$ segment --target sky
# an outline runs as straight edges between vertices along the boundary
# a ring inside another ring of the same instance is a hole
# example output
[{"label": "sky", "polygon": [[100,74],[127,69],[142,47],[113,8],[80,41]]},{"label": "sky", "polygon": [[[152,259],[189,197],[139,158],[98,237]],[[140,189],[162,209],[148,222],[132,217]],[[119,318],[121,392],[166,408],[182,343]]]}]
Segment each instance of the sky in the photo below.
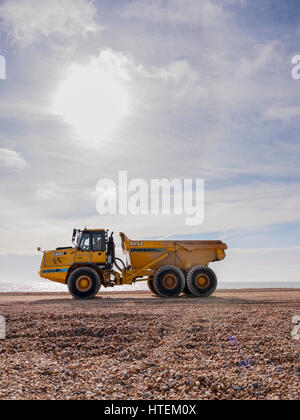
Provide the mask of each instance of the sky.
[{"label": "sky", "polygon": [[[123,231],[132,239],[160,238],[221,239],[228,244],[228,257],[214,267],[224,281],[298,281],[300,266],[300,148],[299,144],[300,114],[299,95],[300,81],[292,78],[292,58],[300,53],[300,5],[298,0],[97,0],[2,0],[0,4],[0,54],[6,60],[6,80],[0,80],[0,261],[0,282],[36,278],[40,259],[35,247],[50,249],[70,244],[73,227],[107,228],[116,232]],[[129,179],[205,179],[205,215],[203,224],[187,227],[182,216],[99,215],[96,208],[97,182],[105,177],[117,180],[119,170],[127,170]]]}]

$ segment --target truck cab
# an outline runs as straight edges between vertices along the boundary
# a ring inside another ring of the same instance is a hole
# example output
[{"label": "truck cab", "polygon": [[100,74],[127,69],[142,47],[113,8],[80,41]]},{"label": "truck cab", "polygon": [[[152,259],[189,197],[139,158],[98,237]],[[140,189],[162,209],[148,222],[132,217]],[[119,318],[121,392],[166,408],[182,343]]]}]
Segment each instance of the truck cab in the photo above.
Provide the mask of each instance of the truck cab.
[{"label": "truck cab", "polygon": [[[106,265],[106,252],[107,236],[105,230],[86,230],[82,231],[76,231],[77,240],[76,243],[76,250],[74,258],[74,263],[85,263],[87,262],[102,265]],[[75,230],[73,233],[73,237],[74,239]]]},{"label": "truck cab", "polygon": [[110,265],[111,256],[109,255],[108,248],[111,254],[114,250],[113,239],[109,239],[106,231],[102,229],[92,230],[78,230],[74,229],[72,239],[74,247],[61,247],[54,250],[46,251],[44,253],[39,274],[42,277],[59,283],[66,284],[67,279],[72,269],[84,265],[91,265],[99,268],[104,268]]}]

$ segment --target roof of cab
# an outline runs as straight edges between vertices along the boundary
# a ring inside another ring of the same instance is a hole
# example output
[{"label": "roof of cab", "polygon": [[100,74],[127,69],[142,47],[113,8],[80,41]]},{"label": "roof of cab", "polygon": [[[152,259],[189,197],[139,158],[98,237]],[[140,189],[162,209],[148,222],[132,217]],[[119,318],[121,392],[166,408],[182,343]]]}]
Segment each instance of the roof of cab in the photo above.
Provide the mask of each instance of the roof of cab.
[{"label": "roof of cab", "polygon": [[103,229],[84,229],[84,231],[91,232],[100,232],[98,231],[102,232],[105,232],[105,230]]}]

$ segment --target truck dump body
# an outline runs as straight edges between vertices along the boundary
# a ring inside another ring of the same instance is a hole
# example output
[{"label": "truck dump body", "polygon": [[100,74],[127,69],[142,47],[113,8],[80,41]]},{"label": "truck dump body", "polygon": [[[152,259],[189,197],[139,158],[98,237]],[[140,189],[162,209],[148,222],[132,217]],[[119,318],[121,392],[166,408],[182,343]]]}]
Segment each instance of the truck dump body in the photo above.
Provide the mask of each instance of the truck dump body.
[{"label": "truck dump body", "polygon": [[[127,258],[127,263],[133,270],[142,268],[151,264],[151,269],[156,270],[165,265],[174,265],[178,267],[182,270],[188,270],[192,267],[198,265],[207,266],[210,262],[219,261],[225,258],[225,252],[227,245],[221,241],[191,241],[183,240],[171,241],[149,240],[135,241],[128,238],[124,233],[120,233],[122,244],[122,249]],[[165,258],[159,259],[159,258],[166,254]]]}]

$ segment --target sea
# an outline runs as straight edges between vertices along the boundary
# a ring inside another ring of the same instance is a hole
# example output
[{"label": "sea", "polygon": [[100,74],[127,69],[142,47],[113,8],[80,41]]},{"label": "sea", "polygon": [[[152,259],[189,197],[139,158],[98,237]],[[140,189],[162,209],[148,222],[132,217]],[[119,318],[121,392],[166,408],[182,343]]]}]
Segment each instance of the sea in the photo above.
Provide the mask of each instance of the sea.
[{"label": "sea", "polygon": [[[0,282],[0,293],[28,293],[35,292],[33,293],[58,292],[68,292],[67,286],[51,282],[47,280],[40,279],[36,281],[14,282]],[[218,289],[258,289],[262,288],[266,289],[281,288],[300,289],[300,282],[271,282],[273,281],[265,282],[222,282],[220,281],[218,285]],[[136,284],[132,285],[117,286],[113,288],[101,289],[108,291],[131,291],[148,290],[147,283],[145,282],[137,282]]]}]

